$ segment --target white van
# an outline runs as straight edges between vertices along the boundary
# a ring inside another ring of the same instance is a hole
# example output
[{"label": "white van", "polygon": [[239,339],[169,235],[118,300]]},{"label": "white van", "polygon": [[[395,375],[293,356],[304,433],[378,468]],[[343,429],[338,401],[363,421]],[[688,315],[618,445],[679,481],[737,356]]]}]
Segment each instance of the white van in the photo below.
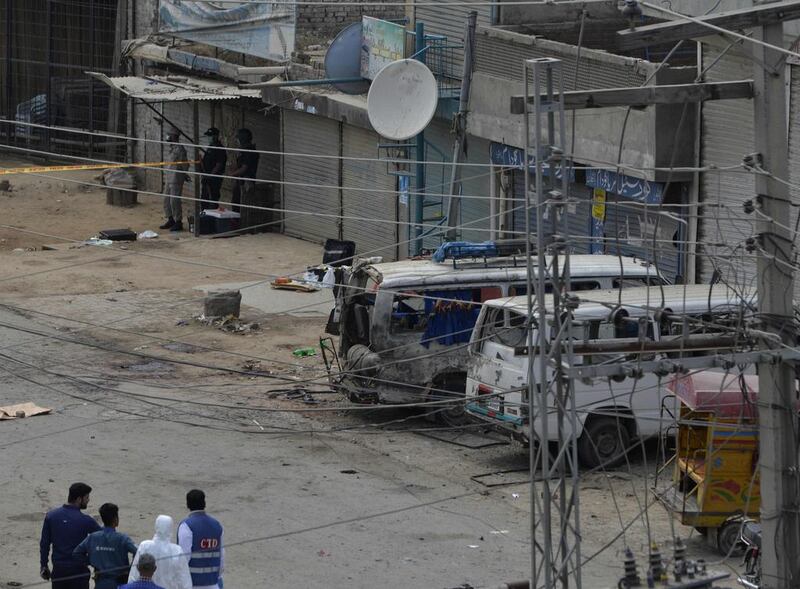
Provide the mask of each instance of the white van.
[{"label": "white van", "polygon": [[[525,256],[450,260],[439,263],[427,259],[373,264],[354,264],[349,276],[337,290],[339,350],[341,368],[340,387],[351,400],[361,402],[410,403],[450,394],[460,400],[437,415],[448,424],[465,420],[463,400],[465,391],[469,341],[482,302],[500,297],[526,294],[526,260]],[[652,266],[640,260],[602,255],[577,255],[569,257],[573,289],[592,290],[664,283]]]},{"label": "white van", "polygon": [[[742,300],[739,294],[723,285],[691,285],[635,288],[572,293],[577,299],[577,306],[572,313],[572,336],[575,349],[594,340],[620,339],[620,344],[647,341],[664,341],[665,336],[683,334],[684,317],[689,317],[691,333],[725,333],[725,325],[734,325],[741,320]],[[484,304],[473,332],[467,382],[467,413],[510,431],[513,437],[526,441],[531,439],[527,408],[528,359],[527,338],[528,310],[526,297],[513,297],[488,301]],[[631,440],[658,435],[661,404],[666,393],[655,374],[646,373],[636,380],[624,377],[586,381],[574,379],[575,405],[578,409],[578,454],[585,466],[613,465],[622,460]],[[646,354],[574,354],[574,365],[605,364],[637,357],[648,361],[670,353],[652,353]],[[555,407],[550,407],[552,425],[548,432],[556,432]],[[552,296],[546,296],[546,305],[552,310]],[[745,309],[749,306],[754,308],[754,301],[748,300]],[[691,351],[684,354],[707,353],[703,351]],[[539,332],[534,331],[534,342]]]}]

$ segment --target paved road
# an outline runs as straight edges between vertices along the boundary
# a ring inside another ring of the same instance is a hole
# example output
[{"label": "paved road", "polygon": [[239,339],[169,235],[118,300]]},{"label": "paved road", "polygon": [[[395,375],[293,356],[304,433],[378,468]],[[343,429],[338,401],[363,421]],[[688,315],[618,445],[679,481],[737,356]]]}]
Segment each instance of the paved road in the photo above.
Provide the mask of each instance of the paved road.
[{"label": "paved road", "polygon": [[[121,529],[139,540],[150,538],[156,515],[166,512],[177,520],[184,515],[183,495],[194,486],[206,490],[209,510],[226,526],[227,587],[315,588],[348,587],[423,588],[488,587],[527,576],[529,557],[526,486],[487,489],[470,481],[469,475],[524,464],[525,458],[511,446],[473,451],[409,433],[310,433],[337,424],[376,421],[384,417],[307,417],[248,410],[218,409],[188,405],[181,399],[224,400],[219,394],[163,388],[204,382],[201,376],[189,383],[164,375],[141,374],[123,383],[114,378],[99,379],[87,369],[120,365],[118,355],[0,327],[0,352],[52,371],[81,377],[82,382],[34,369],[0,356],[0,379],[4,404],[31,400],[54,408],[54,415],[0,423],[0,518],[5,532],[0,535],[0,586],[12,580],[32,587],[38,582],[38,535],[44,510],[63,502],[69,483],[82,479],[95,487],[89,511],[94,514],[102,502],[113,501],[121,507]],[[620,527],[605,480],[589,486],[583,512],[586,519],[584,554],[592,553],[618,533]],[[586,571],[589,587],[614,586],[620,574],[619,553],[625,542],[639,549],[646,543],[642,525],[636,524],[624,539],[593,561]],[[616,486],[626,522],[636,514],[635,484],[610,478]],[[0,323],[45,330],[60,337],[77,337],[0,309]],[[703,544],[694,539],[690,545],[698,556]],[[132,395],[168,396],[169,400],[146,399]],[[266,430],[254,434],[253,418]],[[665,518],[655,516],[666,535]]]}]

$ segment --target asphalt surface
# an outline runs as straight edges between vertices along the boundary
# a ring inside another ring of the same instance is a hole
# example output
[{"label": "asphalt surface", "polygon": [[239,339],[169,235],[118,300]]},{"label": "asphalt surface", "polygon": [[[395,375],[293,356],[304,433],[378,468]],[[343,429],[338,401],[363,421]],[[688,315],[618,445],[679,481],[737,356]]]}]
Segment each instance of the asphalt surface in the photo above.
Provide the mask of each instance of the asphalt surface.
[{"label": "asphalt surface", "polygon": [[[28,401],[54,408],[54,414],[0,423],[0,517],[4,531],[0,536],[0,587],[12,581],[25,587],[46,586],[38,577],[38,537],[44,511],[65,501],[68,484],[81,479],[94,487],[89,514],[107,500],[121,506],[121,529],[138,541],[151,538],[155,516],[164,513],[178,521],[185,515],[184,494],[193,487],[205,489],[209,510],[225,525],[227,587],[315,588],[350,587],[491,588],[502,582],[527,578],[530,560],[527,484],[488,488],[469,479],[471,475],[524,466],[526,455],[511,445],[471,450],[406,431],[383,431],[365,427],[366,423],[396,419],[412,429],[431,425],[396,412],[373,411],[366,415],[275,413],[252,408],[249,402],[237,409],[192,405],[186,401],[235,404],[236,389],[174,389],[211,382],[202,370],[192,376],[133,374],[124,382],[106,369],[120,364],[118,354],[0,327],[0,376],[2,405]],[[589,479],[581,511],[585,519],[583,553],[586,558],[616,539],[584,568],[584,587],[613,587],[621,575],[621,551],[626,545],[642,552],[647,542],[646,529],[637,516],[643,485],[636,475]],[[0,309],[0,323],[66,336],[63,329]],[[668,517],[653,511],[652,535],[669,538]],[[696,536],[688,541],[692,555],[713,558]],[[621,523],[636,520],[625,536],[619,536]],[[347,426],[353,429],[331,433],[324,431]],[[254,384],[241,385],[252,396]],[[87,375],[87,365],[99,370]]]}]

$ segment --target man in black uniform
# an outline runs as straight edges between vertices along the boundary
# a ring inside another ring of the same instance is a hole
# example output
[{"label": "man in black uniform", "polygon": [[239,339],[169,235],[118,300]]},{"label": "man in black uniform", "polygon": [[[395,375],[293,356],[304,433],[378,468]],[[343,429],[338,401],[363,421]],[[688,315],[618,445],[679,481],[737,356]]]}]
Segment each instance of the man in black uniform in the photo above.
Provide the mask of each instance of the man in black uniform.
[{"label": "man in black uniform", "polygon": [[[235,168],[231,171],[230,175],[236,177],[231,202],[233,211],[238,212],[243,195],[248,196],[254,191],[255,185],[253,180],[256,176],[259,160],[259,154],[252,151],[238,151],[236,157],[236,161]],[[252,134],[249,129],[243,128],[237,131],[235,136],[238,147],[247,150],[255,150],[256,148],[252,141]]]},{"label": "man in black uniform", "polygon": [[210,208],[216,205],[220,199],[220,190],[222,183],[222,179],[218,175],[223,174],[227,163],[227,154],[219,140],[220,130],[215,127],[211,127],[203,134],[207,139],[209,147],[206,149],[202,159],[202,172],[205,174],[211,174],[214,176],[202,176],[201,186],[203,203],[201,208]]}]

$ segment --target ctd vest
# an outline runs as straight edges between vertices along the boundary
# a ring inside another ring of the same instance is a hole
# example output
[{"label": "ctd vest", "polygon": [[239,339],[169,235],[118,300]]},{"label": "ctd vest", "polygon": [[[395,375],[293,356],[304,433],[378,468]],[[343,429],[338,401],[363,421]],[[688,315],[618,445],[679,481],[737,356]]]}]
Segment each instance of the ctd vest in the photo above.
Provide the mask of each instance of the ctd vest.
[{"label": "ctd vest", "polygon": [[206,586],[218,584],[221,561],[221,547],[222,526],[216,519],[202,512],[191,513],[183,522],[192,530],[192,543],[189,567],[193,586]]}]

